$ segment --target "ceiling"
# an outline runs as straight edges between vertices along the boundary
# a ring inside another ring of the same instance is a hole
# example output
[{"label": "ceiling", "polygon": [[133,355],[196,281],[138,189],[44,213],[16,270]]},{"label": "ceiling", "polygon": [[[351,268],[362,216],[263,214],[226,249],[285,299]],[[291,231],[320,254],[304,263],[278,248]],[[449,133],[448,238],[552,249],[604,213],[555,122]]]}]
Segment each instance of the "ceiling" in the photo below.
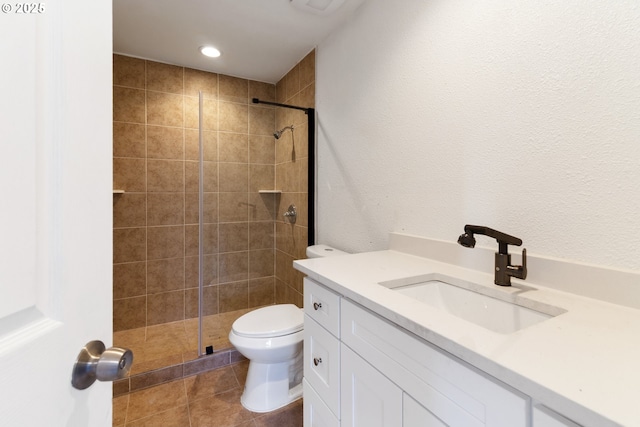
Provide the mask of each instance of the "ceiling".
[{"label": "ceiling", "polygon": [[[308,53],[347,19],[366,0],[113,0],[113,48],[115,53],[275,84]],[[201,45],[213,45],[223,53],[219,58],[206,58],[198,51]]]}]

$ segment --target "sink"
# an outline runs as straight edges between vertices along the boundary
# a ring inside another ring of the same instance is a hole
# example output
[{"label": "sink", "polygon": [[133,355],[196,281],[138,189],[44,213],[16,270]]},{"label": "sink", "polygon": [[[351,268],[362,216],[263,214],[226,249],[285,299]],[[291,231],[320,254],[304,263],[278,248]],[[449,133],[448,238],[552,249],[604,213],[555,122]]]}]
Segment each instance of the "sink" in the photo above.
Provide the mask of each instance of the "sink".
[{"label": "sink", "polygon": [[563,313],[563,309],[528,299],[517,294],[523,291],[514,287],[508,290],[494,289],[458,279],[438,274],[431,274],[418,277],[382,282],[380,284],[392,290],[421,302],[432,308],[445,312],[495,332],[509,334],[536,324]]}]

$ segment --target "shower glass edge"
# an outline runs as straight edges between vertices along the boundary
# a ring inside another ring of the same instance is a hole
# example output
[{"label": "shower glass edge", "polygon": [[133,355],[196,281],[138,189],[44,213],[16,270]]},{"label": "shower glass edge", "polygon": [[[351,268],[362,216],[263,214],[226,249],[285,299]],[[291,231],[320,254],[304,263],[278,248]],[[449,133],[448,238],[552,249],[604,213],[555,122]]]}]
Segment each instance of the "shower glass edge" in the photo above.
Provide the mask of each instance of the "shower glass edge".
[{"label": "shower glass edge", "polygon": [[198,353],[201,357],[205,353],[202,346],[203,338],[203,311],[204,289],[204,235],[203,229],[204,215],[204,161],[203,116],[203,92],[199,90],[199,121],[198,125],[199,133],[199,169],[198,192],[198,275]]}]

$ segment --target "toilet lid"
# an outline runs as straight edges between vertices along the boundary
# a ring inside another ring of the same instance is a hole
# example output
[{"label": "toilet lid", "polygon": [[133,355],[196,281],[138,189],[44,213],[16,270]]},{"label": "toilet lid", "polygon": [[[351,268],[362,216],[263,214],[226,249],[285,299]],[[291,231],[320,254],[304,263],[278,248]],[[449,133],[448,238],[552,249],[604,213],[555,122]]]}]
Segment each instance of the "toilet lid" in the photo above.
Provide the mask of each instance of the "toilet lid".
[{"label": "toilet lid", "polygon": [[288,335],[303,329],[304,316],[302,310],[293,304],[278,304],[254,310],[242,316],[235,321],[232,326],[232,330],[238,335],[249,337],[274,337]]}]

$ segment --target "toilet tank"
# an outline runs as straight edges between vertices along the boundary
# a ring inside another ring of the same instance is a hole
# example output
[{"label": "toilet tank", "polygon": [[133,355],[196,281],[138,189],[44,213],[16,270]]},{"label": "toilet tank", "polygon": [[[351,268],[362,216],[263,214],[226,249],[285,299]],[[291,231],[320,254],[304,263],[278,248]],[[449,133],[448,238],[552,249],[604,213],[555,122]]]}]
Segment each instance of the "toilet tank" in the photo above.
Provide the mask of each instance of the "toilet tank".
[{"label": "toilet tank", "polygon": [[315,258],[344,255],[347,255],[348,253],[334,248],[327,245],[319,244],[317,245],[309,246],[306,250],[306,254],[308,258]]}]

